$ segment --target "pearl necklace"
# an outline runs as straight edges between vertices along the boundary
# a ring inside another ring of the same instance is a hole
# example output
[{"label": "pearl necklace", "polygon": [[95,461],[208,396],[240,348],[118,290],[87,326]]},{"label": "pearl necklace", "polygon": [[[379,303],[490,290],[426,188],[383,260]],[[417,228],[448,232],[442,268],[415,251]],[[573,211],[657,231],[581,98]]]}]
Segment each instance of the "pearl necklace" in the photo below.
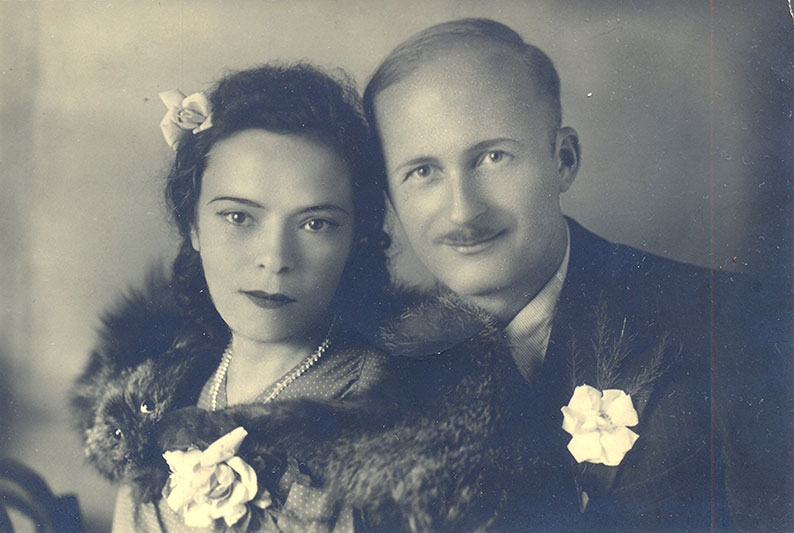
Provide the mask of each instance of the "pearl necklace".
[{"label": "pearl necklace", "polygon": [[[329,346],[331,341],[330,336],[334,326],[335,320],[331,325],[325,338],[315,351],[306,358],[300,365],[280,379],[276,384],[273,390],[265,399],[263,403],[268,403],[277,397],[284,389],[318,362]],[[225,379],[233,356],[232,344],[231,339],[224,352],[213,382],[210,390],[211,406],[211,411],[217,410],[217,397],[221,387]]]}]

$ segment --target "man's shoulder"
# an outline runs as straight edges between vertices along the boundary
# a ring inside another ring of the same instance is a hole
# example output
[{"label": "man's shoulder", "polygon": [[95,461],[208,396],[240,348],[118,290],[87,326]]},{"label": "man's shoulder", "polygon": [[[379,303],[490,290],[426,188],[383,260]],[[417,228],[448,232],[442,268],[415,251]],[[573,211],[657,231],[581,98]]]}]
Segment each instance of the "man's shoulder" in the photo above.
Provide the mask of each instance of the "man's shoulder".
[{"label": "man's shoulder", "polygon": [[[665,334],[684,344],[685,351],[699,354],[698,360],[702,363],[715,354],[720,356],[719,369],[734,361],[737,367],[748,366],[748,359],[759,365],[772,351],[783,352],[786,348],[785,337],[791,333],[794,314],[790,292],[777,280],[757,275],[714,270],[667,259],[626,245],[609,242],[569,220],[571,228],[571,261],[562,297],[566,314],[576,318],[578,309],[588,309],[599,302],[605,304],[611,314],[626,318],[629,328],[642,333],[651,340]],[[696,362],[691,358],[683,357],[682,361]]]},{"label": "man's shoulder", "polygon": [[596,294],[624,307],[627,312],[643,315],[643,311],[669,316],[670,320],[676,319],[690,320],[692,315],[699,320],[724,314],[726,318],[734,313],[729,312],[739,300],[746,305],[783,303],[779,286],[774,281],[753,275],[706,268],[667,258],[623,244],[609,241],[589,231],[569,218],[571,233],[571,255],[566,282],[566,295],[588,295],[592,300]]},{"label": "man's shoulder", "polygon": [[571,262],[568,270],[574,278],[578,271],[584,271],[592,278],[607,282],[632,283],[639,286],[646,283],[661,287],[674,286],[678,284],[699,284],[712,278],[727,279],[730,274],[666,258],[628,245],[610,241],[586,229],[572,219],[568,219],[571,235]]}]

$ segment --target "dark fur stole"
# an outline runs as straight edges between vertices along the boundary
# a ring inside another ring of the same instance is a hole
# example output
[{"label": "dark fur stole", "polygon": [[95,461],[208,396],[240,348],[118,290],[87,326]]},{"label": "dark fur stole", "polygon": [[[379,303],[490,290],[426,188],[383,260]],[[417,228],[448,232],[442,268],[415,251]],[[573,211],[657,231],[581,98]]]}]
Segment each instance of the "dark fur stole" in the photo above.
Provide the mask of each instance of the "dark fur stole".
[{"label": "dark fur stole", "polygon": [[396,355],[414,357],[438,354],[466,341],[479,333],[487,331],[489,335],[495,339],[499,336],[494,318],[482,310],[468,303],[455,294],[447,290],[429,294],[408,288],[393,288],[392,297],[395,301],[403,303],[397,309],[396,316],[379,328],[377,343],[389,353]]},{"label": "dark fur stole", "polygon": [[278,477],[285,472],[289,456],[298,459],[315,484],[330,493],[340,507],[348,506],[362,512],[372,527],[395,527],[412,531],[476,531],[488,526],[499,510],[505,491],[504,480],[513,478],[524,465],[519,448],[502,440],[505,377],[517,374],[500,332],[486,315],[447,295],[430,298],[383,329],[395,351],[414,354],[418,352],[417,334],[437,347],[450,332],[458,333],[477,324],[480,329],[464,343],[435,355],[416,358],[396,358],[384,382],[356,400],[345,402],[323,402],[299,400],[244,405],[210,413],[192,407],[167,415],[159,426],[161,449],[184,449],[193,444],[202,448],[239,425],[249,432],[238,454],[252,464],[271,493],[279,494]]},{"label": "dark fur stole", "polygon": [[[153,438],[155,426],[167,411],[195,404],[202,385],[216,367],[226,339],[215,338],[186,317],[178,306],[169,281],[160,268],[150,272],[143,290],[131,290],[117,306],[103,317],[97,347],[91,352],[87,366],[77,379],[70,392],[70,403],[74,423],[82,438],[86,457],[104,476],[114,481],[129,482],[140,489],[138,496],[145,501],[159,496],[156,485],[166,479],[160,452]],[[136,483],[142,479],[153,481],[144,483]]]}]

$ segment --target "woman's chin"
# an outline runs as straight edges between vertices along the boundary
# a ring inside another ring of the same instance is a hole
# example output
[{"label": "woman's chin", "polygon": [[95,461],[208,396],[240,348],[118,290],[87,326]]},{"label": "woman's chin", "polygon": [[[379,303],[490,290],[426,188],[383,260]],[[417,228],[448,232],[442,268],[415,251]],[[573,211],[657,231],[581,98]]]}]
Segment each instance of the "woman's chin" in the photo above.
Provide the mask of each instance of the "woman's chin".
[{"label": "woman's chin", "polygon": [[293,318],[274,317],[274,319],[261,321],[255,324],[247,324],[241,328],[230,327],[234,335],[244,337],[258,343],[269,344],[282,344],[296,342],[305,343],[307,339],[317,339],[318,343],[326,333],[328,321],[324,316],[308,323],[304,320],[299,321]]}]

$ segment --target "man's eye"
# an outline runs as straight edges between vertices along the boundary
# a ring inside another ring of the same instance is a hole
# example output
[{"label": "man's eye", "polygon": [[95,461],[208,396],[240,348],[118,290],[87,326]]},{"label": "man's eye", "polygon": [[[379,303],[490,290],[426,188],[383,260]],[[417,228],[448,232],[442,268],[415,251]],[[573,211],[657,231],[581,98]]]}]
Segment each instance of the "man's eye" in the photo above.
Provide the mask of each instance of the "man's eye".
[{"label": "man's eye", "polygon": [[503,151],[499,150],[495,150],[484,153],[477,162],[477,166],[498,164],[508,160],[511,156],[507,153]]},{"label": "man's eye", "polygon": [[230,211],[221,213],[222,216],[230,223],[234,225],[244,225],[250,221],[249,215],[243,212],[235,211]]},{"label": "man's eye", "polygon": [[319,232],[326,231],[339,225],[325,219],[315,218],[316,219],[311,219],[303,223],[301,227],[311,232]]},{"label": "man's eye", "polygon": [[419,179],[421,180],[426,179],[430,176],[432,172],[432,168],[428,165],[422,165],[422,166],[415,168],[406,174],[405,179],[406,180],[413,178]]}]

